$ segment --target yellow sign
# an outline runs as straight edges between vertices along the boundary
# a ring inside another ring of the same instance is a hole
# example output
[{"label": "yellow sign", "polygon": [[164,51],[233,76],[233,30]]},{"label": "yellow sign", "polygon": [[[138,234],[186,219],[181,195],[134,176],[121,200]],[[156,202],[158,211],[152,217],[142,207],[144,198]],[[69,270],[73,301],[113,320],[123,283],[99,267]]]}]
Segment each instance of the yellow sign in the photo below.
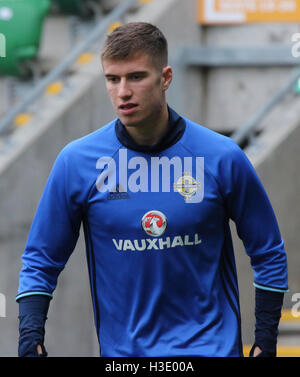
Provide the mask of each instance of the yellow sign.
[{"label": "yellow sign", "polygon": [[300,22],[300,0],[198,0],[198,22],[202,24],[227,24],[264,22]]}]

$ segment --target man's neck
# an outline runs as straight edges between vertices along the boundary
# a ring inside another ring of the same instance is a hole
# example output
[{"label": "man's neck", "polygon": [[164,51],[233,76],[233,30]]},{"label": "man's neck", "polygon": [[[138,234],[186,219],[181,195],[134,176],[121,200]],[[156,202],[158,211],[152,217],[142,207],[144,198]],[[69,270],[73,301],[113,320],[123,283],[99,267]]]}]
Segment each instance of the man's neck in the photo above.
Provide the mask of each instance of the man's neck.
[{"label": "man's neck", "polygon": [[152,146],[157,144],[162,137],[165,133],[168,126],[169,116],[167,104],[165,104],[162,108],[160,113],[157,117],[153,117],[149,119],[143,124],[131,127],[125,126],[128,133],[135,142],[140,145]]}]

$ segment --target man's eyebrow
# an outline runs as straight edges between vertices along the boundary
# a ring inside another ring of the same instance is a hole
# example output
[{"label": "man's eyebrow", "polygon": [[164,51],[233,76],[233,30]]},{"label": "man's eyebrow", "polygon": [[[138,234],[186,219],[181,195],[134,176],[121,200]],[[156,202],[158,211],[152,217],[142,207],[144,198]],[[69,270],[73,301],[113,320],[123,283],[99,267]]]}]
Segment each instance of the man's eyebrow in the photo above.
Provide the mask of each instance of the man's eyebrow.
[{"label": "man's eyebrow", "polygon": [[128,76],[133,75],[137,75],[135,74],[142,75],[146,75],[149,73],[146,71],[135,71],[128,73]]},{"label": "man's eyebrow", "polygon": [[106,78],[111,77],[117,77],[117,75],[108,73],[109,74],[105,74],[105,76]]},{"label": "man's eyebrow", "polygon": [[[146,75],[149,73],[146,71],[134,71],[127,73],[126,77],[130,76],[135,75]],[[106,75],[105,73],[105,77],[109,78],[110,77],[119,77],[119,75],[111,73],[107,73]]]}]

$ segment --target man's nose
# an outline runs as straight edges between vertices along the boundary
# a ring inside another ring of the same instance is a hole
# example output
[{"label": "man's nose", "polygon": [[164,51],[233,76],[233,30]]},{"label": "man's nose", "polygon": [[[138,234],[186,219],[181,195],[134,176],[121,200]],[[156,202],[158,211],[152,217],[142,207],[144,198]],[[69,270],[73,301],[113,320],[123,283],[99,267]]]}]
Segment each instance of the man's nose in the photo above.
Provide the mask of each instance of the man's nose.
[{"label": "man's nose", "polygon": [[132,96],[132,91],[130,87],[130,86],[126,80],[121,80],[120,83],[119,87],[118,94],[120,98],[127,98]]}]

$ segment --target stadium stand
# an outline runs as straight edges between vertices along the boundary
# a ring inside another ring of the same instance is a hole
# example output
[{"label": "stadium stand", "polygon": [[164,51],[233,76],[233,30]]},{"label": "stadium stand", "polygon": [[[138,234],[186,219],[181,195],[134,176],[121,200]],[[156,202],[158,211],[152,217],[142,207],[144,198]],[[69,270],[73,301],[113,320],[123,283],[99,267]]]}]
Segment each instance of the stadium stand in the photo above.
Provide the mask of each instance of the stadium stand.
[{"label": "stadium stand", "polygon": [[[75,15],[83,19],[89,19],[100,13],[106,14],[113,10],[117,6],[121,3],[122,0],[53,0],[54,3],[63,14],[68,15]],[[130,11],[138,9],[136,5],[130,8]]]},{"label": "stadium stand", "polygon": [[81,18],[85,19],[89,19],[95,16],[95,12],[100,11],[101,7],[101,0],[54,0],[54,4],[56,4],[58,8],[63,14],[68,15],[75,15]]}]

